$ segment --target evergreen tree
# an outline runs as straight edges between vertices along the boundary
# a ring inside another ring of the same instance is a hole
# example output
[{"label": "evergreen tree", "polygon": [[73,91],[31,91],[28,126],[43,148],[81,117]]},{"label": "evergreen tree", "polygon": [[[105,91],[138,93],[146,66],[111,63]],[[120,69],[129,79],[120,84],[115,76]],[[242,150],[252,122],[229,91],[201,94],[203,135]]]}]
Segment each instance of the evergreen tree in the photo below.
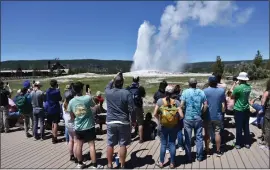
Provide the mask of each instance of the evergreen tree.
[{"label": "evergreen tree", "polygon": [[222,61],[220,56],[217,56],[216,61],[213,65],[212,67],[212,71],[217,74],[221,74],[222,75],[224,71],[224,63]]},{"label": "evergreen tree", "polygon": [[258,49],[256,56],[255,54],[255,58],[254,58],[253,62],[256,66],[258,68],[262,66],[263,61],[263,57]]}]

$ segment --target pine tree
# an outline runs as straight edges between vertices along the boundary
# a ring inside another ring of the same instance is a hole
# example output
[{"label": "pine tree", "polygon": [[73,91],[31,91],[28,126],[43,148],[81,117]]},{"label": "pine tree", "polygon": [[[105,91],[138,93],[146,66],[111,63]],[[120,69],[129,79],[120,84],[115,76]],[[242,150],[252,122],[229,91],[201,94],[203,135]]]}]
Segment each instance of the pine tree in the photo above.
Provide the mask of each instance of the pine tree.
[{"label": "pine tree", "polygon": [[258,49],[256,56],[255,54],[255,58],[254,58],[253,62],[256,66],[258,68],[262,66],[263,61],[263,57]]},{"label": "pine tree", "polygon": [[224,63],[222,61],[220,56],[217,56],[216,61],[217,62],[213,64],[212,68],[213,72],[217,74],[221,74],[222,75],[224,71]]}]

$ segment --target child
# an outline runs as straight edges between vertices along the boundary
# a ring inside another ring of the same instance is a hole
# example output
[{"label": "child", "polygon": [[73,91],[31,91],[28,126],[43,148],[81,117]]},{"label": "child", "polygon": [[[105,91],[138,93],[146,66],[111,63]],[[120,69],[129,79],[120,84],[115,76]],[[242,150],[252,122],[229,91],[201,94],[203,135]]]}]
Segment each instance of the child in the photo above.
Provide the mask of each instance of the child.
[{"label": "child", "polygon": [[152,119],[152,115],[149,111],[146,115],[143,126],[144,127],[143,140],[145,141],[150,140],[154,140],[157,134],[157,125]]},{"label": "child", "polygon": [[234,110],[233,112],[234,104],[234,99],[231,98],[232,94],[232,91],[229,90],[227,93],[226,101],[227,105],[227,110],[226,114],[229,115],[234,115]]}]

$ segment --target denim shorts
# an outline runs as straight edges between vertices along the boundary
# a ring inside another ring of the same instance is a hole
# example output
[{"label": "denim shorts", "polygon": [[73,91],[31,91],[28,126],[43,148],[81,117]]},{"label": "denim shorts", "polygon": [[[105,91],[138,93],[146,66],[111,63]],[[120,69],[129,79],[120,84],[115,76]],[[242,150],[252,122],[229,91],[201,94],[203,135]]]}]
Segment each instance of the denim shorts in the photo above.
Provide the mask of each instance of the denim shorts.
[{"label": "denim shorts", "polygon": [[130,125],[116,124],[107,124],[107,145],[113,147],[118,144],[121,146],[126,146],[130,144],[131,142],[131,129]]},{"label": "denim shorts", "polygon": [[219,133],[222,127],[222,121],[216,120],[210,120],[212,121],[208,121],[207,124],[208,131],[211,132],[213,129],[213,132],[218,133]]}]

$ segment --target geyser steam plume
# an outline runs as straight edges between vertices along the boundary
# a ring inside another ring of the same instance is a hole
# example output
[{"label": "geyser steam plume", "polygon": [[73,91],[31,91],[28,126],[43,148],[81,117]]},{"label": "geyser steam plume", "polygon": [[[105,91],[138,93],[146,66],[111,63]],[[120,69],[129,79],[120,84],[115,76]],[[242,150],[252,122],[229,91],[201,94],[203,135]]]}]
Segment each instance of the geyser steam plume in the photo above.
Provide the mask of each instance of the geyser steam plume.
[{"label": "geyser steam plume", "polygon": [[188,37],[188,26],[187,22],[191,20],[196,21],[192,23],[201,27],[214,25],[227,26],[233,27],[247,22],[253,12],[253,8],[240,9],[234,2],[224,1],[178,1],[174,5],[170,5],[165,8],[160,20],[160,25],[158,29],[145,20],[138,30],[137,48],[133,57],[133,64],[130,71],[145,70],[158,70],[174,72],[175,71],[182,71],[183,64],[185,63],[185,43]]}]

